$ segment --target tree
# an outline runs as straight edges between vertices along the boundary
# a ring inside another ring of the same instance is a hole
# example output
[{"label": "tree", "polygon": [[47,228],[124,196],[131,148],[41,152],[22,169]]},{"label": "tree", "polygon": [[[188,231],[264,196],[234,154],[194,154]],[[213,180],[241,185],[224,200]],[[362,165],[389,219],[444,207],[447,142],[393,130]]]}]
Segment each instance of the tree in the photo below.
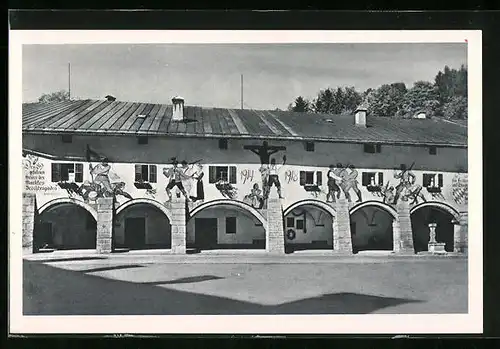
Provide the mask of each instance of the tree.
[{"label": "tree", "polygon": [[335,89],[330,88],[322,90],[318,93],[317,98],[313,102],[313,108],[315,112],[333,114],[352,114],[362,101],[363,99],[362,95],[353,88],[355,87],[347,87],[343,88],[339,87]]},{"label": "tree", "polygon": [[369,90],[365,91],[365,101],[368,105],[368,114],[376,116],[399,116],[403,113],[401,110],[404,98],[407,92],[406,84],[402,83],[394,83],[390,84],[385,84],[374,90]]},{"label": "tree", "polygon": [[[463,110],[460,105],[467,101],[467,77],[468,73],[466,65],[462,65],[459,69],[451,69],[447,66],[445,66],[443,71],[438,72],[435,78],[434,84],[439,94],[439,113],[446,117],[450,117],[450,115],[455,115],[451,118],[466,118],[466,109],[463,117],[457,114],[458,110]],[[453,108],[449,112],[445,108]]]},{"label": "tree", "polygon": [[436,115],[439,108],[439,94],[437,88],[432,83],[424,81],[418,81],[414,83],[413,87],[408,90],[404,96],[399,116],[408,117],[413,117],[418,111],[424,111],[429,116]]},{"label": "tree", "polygon": [[455,96],[450,99],[443,107],[443,117],[450,119],[467,119],[468,114],[467,113],[467,107],[468,105],[467,98],[462,96]]},{"label": "tree", "polygon": [[311,106],[309,101],[301,96],[299,96],[295,99],[294,103],[292,103],[288,106],[288,110],[290,111],[297,112],[310,112],[311,110]]},{"label": "tree", "polygon": [[43,95],[39,97],[38,101],[41,103],[48,103],[55,102],[66,101],[70,99],[69,92],[65,91],[66,90],[62,90],[60,91],[54,92],[46,94],[41,94]]}]

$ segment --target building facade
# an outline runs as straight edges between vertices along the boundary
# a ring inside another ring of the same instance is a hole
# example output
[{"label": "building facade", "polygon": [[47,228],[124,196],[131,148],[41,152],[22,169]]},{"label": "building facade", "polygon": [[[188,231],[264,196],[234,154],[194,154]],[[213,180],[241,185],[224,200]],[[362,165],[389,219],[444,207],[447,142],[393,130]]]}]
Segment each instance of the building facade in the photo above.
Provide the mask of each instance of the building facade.
[{"label": "building facade", "polygon": [[26,254],[55,249],[95,249],[101,253],[139,249],[161,249],[175,253],[211,249],[263,249],[271,253],[285,253],[299,250],[322,249],[354,254],[366,250],[386,250],[398,253],[416,253],[428,251],[434,242],[447,252],[467,253],[468,228],[467,197],[467,127],[437,119],[416,119],[369,118],[361,107],[355,114],[338,116],[274,111],[239,110],[185,106],[182,98],[176,96],[169,105],[100,100],[67,101],[51,104],[27,104],[23,106],[23,160],[24,172],[23,205],[23,246]]}]

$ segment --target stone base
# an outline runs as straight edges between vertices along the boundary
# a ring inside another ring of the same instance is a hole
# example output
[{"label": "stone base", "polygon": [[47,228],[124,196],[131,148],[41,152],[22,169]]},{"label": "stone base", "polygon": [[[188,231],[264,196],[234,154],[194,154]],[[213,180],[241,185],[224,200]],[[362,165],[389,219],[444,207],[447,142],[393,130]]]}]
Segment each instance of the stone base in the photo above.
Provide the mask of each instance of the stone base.
[{"label": "stone base", "polygon": [[439,254],[446,253],[445,248],[445,243],[429,243],[428,246],[428,252],[433,253],[437,253]]}]

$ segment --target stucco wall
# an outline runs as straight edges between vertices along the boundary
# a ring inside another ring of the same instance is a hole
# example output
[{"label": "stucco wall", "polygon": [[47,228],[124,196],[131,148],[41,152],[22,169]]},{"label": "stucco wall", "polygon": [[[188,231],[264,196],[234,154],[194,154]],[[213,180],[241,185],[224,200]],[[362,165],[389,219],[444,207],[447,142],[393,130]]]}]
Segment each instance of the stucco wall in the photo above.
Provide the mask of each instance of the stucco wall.
[{"label": "stucco wall", "polygon": [[[235,208],[222,207],[210,207],[199,212],[190,219],[187,224],[187,243],[195,243],[195,222],[196,218],[217,218],[217,243],[222,245],[227,244],[252,244],[254,239],[260,239],[264,240],[266,236],[264,226],[260,223],[258,219],[247,213]],[[236,234],[226,234],[226,217],[236,217]]]},{"label": "stucco wall", "polygon": [[[95,221],[91,214],[87,212],[82,208],[71,204],[61,204],[44,211],[39,217],[41,223],[52,223],[52,230],[53,242],[56,247],[76,249],[80,248],[91,249],[96,248],[96,228]],[[37,241],[37,230],[34,231],[34,240]]]},{"label": "stucco wall", "polygon": [[332,245],[333,237],[333,220],[330,214],[309,205],[304,205],[292,211],[285,216],[285,235],[289,228],[286,224],[287,218],[304,219],[302,212],[305,212],[305,230],[303,230],[292,228],[296,233],[295,239],[289,240],[287,237],[285,241],[288,244],[309,244],[314,241],[326,241],[327,245]]},{"label": "stucco wall", "polygon": [[[351,222],[351,229],[353,250],[358,250],[373,249],[377,247],[383,247],[387,246],[387,249],[392,250],[393,243],[393,226],[392,228],[393,217],[388,213],[378,207],[370,206],[366,206],[356,211],[350,216]],[[369,241],[374,238],[379,242],[375,245]],[[353,225],[355,225],[355,234],[353,234]]]},{"label": "stucco wall", "polygon": [[117,225],[115,225],[115,242],[122,245],[125,243],[125,222],[126,218],[145,218],[145,236],[147,245],[160,245],[163,247],[168,248],[171,243],[171,226],[167,217],[160,211],[158,209],[147,204],[142,204],[138,203],[126,208],[116,216]]}]

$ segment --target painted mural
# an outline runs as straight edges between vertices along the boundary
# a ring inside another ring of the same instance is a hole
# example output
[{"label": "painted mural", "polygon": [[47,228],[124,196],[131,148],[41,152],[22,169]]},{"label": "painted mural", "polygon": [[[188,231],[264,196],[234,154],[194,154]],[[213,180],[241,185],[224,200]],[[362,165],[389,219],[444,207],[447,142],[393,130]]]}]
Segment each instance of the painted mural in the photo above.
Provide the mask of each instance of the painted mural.
[{"label": "painted mural", "polygon": [[452,184],[452,195],[453,199],[457,204],[462,205],[466,205],[468,202],[468,174],[464,173],[458,173],[453,177]]}]

